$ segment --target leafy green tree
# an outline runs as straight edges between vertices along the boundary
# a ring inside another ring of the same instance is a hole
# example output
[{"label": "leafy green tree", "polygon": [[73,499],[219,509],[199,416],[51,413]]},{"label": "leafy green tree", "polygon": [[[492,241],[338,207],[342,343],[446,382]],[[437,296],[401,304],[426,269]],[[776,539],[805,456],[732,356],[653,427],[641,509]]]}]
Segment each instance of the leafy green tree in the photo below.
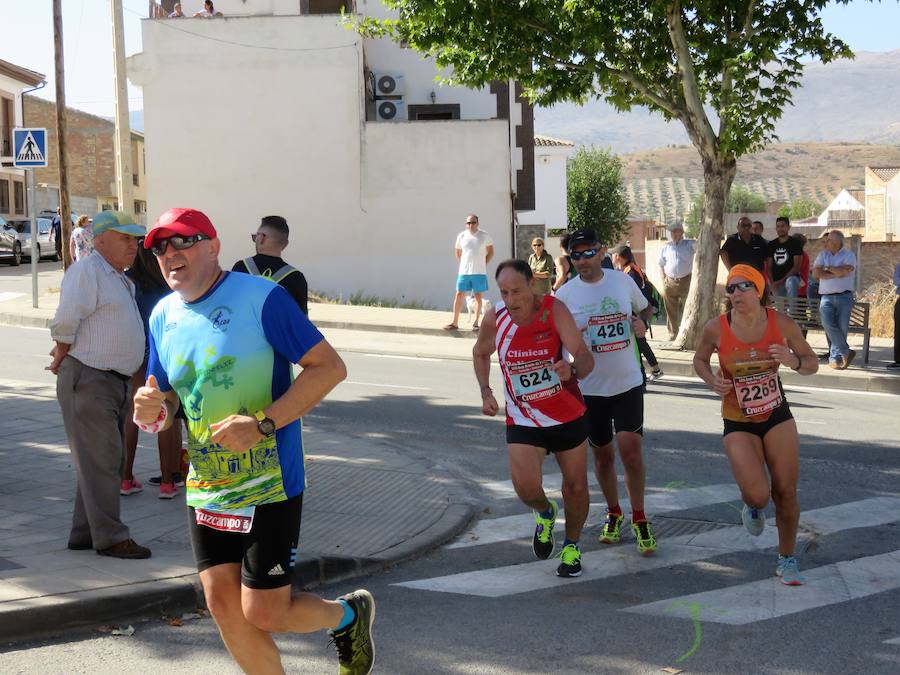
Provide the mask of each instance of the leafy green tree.
[{"label": "leafy green tree", "polygon": [[567,199],[568,225],[570,231],[585,228],[596,230],[603,242],[616,243],[627,228],[627,219],[629,208],[620,159],[607,150],[592,148],[579,148],[567,163]]},{"label": "leafy green tree", "polygon": [[707,319],[716,313],[715,284],[726,197],[734,179],[738,157],[761,148],[774,137],[774,127],[798,85],[803,71],[802,59],[811,58],[824,62],[853,55],[848,46],[824,30],[819,13],[829,0],[620,0],[611,3],[594,0],[385,0],[385,5],[398,11],[398,19],[382,20],[371,18],[359,20],[360,31],[369,36],[389,36],[435,58],[439,66],[451,68],[447,81],[477,88],[496,80],[518,79],[534,102],[543,106],[565,100],[580,102],[600,96],[622,111],[645,105],[670,120],[680,120],[700,156],[705,178],[703,217],[694,264],[694,278],[678,338],[679,346],[695,344]]},{"label": "leafy green tree", "polygon": [[765,198],[755,193],[743,186],[733,186],[726,201],[726,213],[758,213],[766,211],[767,205]]},{"label": "leafy green tree", "polygon": [[822,206],[813,200],[805,197],[800,197],[792,202],[781,207],[778,212],[778,216],[788,217],[792,220],[800,220],[814,216],[818,216],[823,210]]}]

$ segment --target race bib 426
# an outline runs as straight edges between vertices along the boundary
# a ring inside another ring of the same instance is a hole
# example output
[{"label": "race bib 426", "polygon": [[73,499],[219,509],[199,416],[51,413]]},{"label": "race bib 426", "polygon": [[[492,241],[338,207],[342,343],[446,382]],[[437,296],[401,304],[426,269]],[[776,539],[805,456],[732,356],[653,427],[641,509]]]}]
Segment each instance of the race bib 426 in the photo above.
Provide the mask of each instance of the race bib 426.
[{"label": "race bib 426", "polygon": [[622,313],[610,314],[590,317],[586,327],[587,337],[592,351],[602,353],[616,351],[626,348],[630,343],[630,318]]}]

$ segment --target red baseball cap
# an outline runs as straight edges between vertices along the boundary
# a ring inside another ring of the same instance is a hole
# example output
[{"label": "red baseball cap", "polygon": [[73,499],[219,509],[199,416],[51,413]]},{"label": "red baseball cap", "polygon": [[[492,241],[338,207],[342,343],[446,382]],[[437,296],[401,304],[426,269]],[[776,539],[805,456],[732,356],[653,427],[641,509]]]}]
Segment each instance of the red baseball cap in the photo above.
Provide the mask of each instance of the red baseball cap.
[{"label": "red baseball cap", "polygon": [[188,208],[172,208],[161,214],[154,225],[144,237],[144,249],[150,249],[156,240],[162,238],[173,235],[192,236],[198,234],[203,234],[213,239],[217,238],[217,233],[212,223],[206,215],[199,210]]}]

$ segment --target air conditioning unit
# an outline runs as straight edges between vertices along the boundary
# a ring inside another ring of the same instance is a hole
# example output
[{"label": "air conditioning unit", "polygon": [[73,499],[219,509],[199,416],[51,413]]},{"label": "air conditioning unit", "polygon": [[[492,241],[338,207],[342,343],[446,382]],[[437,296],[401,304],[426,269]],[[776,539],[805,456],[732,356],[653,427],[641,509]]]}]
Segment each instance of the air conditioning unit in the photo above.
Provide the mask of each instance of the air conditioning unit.
[{"label": "air conditioning unit", "polygon": [[376,73],[375,78],[375,94],[376,98],[385,97],[401,96],[405,94],[405,79],[402,74],[388,73]]},{"label": "air conditioning unit", "polygon": [[407,120],[407,110],[406,103],[399,99],[383,99],[375,101],[376,109],[376,116],[378,121],[398,122]]}]

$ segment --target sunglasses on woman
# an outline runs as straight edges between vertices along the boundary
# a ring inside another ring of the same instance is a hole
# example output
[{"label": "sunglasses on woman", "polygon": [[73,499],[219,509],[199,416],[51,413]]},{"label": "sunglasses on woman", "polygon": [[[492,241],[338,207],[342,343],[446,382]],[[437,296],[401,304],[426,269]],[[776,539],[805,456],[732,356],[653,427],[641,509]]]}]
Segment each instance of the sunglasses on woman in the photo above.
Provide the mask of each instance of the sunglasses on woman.
[{"label": "sunglasses on woman", "polygon": [[748,291],[755,288],[755,284],[751,281],[743,281],[725,285],[725,290],[728,295],[734,294],[738,290],[744,291]]},{"label": "sunglasses on woman", "polygon": [[582,259],[590,259],[594,257],[598,254],[599,250],[595,248],[579,252],[575,251],[571,252],[570,255],[571,259],[576,261]]},{"label": "sunglasses on woman", "polygon": [[209,240],[212,238],[203,234],[195,234],[197,235],[187,236],[176,235],[163,239],[159,240],[150,247],[151,252],[158,257],[164,254],[169,244],[176,250],[184,250],[192,247],[198,242],[204,240]]}]

